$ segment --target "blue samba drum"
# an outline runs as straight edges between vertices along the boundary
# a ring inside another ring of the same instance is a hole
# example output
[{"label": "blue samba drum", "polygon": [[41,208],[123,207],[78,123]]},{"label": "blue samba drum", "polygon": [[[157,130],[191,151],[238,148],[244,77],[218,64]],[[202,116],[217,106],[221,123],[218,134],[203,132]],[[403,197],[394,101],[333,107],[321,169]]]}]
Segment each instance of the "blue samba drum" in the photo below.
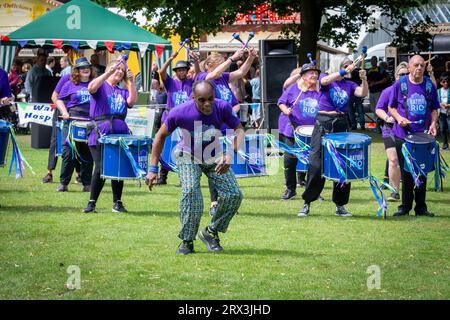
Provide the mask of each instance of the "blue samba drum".
[{"label": "blue samba drum", "polygon": [[[147,174],[148,170],[148,158],[149,152],[152,142],[150,138],[143,136],[137,136],[121,134],[113,134],[111,135],[106,135],[99,138],[99,142],[103,145],[102,156],[102,162],[101,177],[117,180],[134,179],[140,179],[146,176],[138,176],[136,172],[138,168]],[[134,161],[130,160],[131,156]]]},{"label": "blue samba drum", "polygon": [[56,136],[56,156],[62,156],[63,143],[62,140],[62,131],[63,123],[62,121],[58,121],[56,124],[57,131]]},{"label": "blue samba drum", "polygon": [[[306,126],[301,126],[297,127],[295,131],[295,135],[305,144],[309,147],[310,147],[311,143],[312,134],[314,127],[313,125],[304,125]],[[303,163],[302,161],[298,160],[296,168],[297,173],[298,172],[307,172],[308,170],[308,164]],[[302,149],[303,146],[298,145],[297,140],[296,142],[296,147]]]},{"label": "blue samba drum", "polygon": [[180,140],[182,139],[181,132],[178,128],[173,132],[167,137],[166,137],[162,153],[161,152],[160,161],[162,167],[168,171],[173,171],[176,167],[175,153],[175,148]]},{"label": "blue samba drum", "polygon": [[91,121],[72,121],[70,124],[70,138],[74,141],[83,142],[87,143],[88,141],[87,127],[90,122]]},{"label": "blue samba drum", "polygon": [[[326,178],[335,181],[340,181],[342,177],[342,172],[345,174],[345,181],[350,181],[363,180],[369,177],[368,163],[369,159],[368,154],[369,145],[371,144],[371,138],[367,135],[356,133],[334,133],[326,134],[322,139],[323,154],[322,165],[322,175]],[[338,169],[335,163],[337,159],[341,160],[343,164],[342,171]],[[328,146],[331,150],[331,144],[334,148],[336,153],[330,152]]]},{"label": "blue samba drum", "polygon": [[[434,137],[426,133],[414,133],[405,137],[405,145],[407,149],[418,166],[426,173],[431,172],[435,170],[435,159],[436,155],[438,146]],[[411,172],[405,161],[404,167],[406,171]]]},{"label": "blue samba drum", "polygon": [[[239,154],[233,151],[233,161],[231,165],[231,169],[238,178],[247,177],[262,176],[267,175],[265,158],[266,154],[265,147],[265,139],[263,135],[258,135],[245,135],[245,150],[243,145],[241,146]],[[228,152],[232,147],[230,144],[224,143],[224,150]]]},{"label": "blue samba drum", "polygon": [[3,120],[0,120],[0,166],[4,167],[3,166],[7,163],[5,161],[8,144],[9,143],[10,129],[11,124],[10,123]]}]

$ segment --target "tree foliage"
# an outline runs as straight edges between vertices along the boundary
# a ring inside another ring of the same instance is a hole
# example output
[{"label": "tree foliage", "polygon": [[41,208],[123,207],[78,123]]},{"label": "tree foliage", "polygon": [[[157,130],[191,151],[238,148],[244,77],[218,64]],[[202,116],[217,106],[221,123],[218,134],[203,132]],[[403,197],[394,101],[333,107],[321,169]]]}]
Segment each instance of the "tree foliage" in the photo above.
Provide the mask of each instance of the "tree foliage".
[{"label": "tree foliage", "polygon": [[[281,15],[287,15],[296,12],[301,12],[301,25],[292,24],[286,25],[283,31],[283,36],[297,39],[300,57],[305,56],[305,52],[315,52],[317,40],[331,40],[334,45],[339,46],[346,44],[353,48],[363,25],[368,27],[369,31],[374,31],[378,28],[382,28],[388,32],[392,26],[398,26],[398,30],[391,30],[397,39],[397,43],[401,42],[411,46],[413,41],[422,46],[425,40],[415,41],[414,33],[421,29],[420,38],[425,39],[428,35],[422,29],[412,26],[407,27],[405,13],[409,8],[416,7],[429,3],[431,0],[392,0],[384,2],[377,0],[272,0],[266,2],[272,4],[272,10]],[[133,19],[133,13],[142,9],[149,22],[153,19],[157,21],[153,26],[156,33],[164,37],[179,34],[182,39],[188,38],[197,42],[203,33],[214,34],[220,31],[224,24],[232,24],[235,20],[238,13],[245,13],[252,10],[263,2],[251,0],[193,0],[189,1],[173,0],[152,1],[148,0],[96,0],[102,5],[121,8],[130,13],[129,18]],[[370,23],[371,17],[378,9],[382,15],[389,17],[392,22],[391,26],[376,26]]]}]

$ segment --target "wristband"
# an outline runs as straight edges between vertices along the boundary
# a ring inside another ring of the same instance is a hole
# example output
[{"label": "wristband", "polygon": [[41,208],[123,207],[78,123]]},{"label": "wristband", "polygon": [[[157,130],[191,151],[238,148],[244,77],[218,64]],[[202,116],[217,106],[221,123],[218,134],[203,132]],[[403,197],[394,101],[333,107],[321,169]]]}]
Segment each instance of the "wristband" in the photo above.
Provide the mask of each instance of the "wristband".
[{"label": "wristband", "polygon": [[153,173],[158,174],[159,170],[158,165],[149,165],[149,172]]},{"label": "wristband", "polygon": [[347,71],[343,69],[342,68],[339,72],[340,76],[343,77],[347,74]]}]

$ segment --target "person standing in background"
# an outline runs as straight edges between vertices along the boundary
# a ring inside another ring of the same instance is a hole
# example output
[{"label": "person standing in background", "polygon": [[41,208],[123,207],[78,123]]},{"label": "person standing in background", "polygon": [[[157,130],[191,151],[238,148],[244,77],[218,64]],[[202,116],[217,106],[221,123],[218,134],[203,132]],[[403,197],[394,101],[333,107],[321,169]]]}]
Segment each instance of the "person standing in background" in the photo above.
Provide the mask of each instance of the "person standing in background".
[{"label": "person standing in background", "polygon": [[61,78],[62,77],[66,75],[70,75],[72,70],[72,69],[69,58],[66,56],[62,57],[61,57],[60,61],[60,65],[62,70],[60,74]]}]

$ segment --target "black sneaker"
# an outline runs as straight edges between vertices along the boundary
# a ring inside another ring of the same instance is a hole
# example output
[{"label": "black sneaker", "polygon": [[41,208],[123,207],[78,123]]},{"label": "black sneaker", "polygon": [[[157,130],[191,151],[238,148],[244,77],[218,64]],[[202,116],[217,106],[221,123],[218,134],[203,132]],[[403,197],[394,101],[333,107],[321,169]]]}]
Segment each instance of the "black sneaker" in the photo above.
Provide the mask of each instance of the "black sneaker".
[{"label": "black sneaker", "polygon": [[305,203],[303,207],[299,213],[298,212],[298,217],[306,217],[308,214],[310,209],[310,205],[309,203]]},{"label": "black sneaker", "polygon": [[416,211],[416,216],[422,216],[432,217],[436,216],[432,213],[426,210],[425,211],[418,213]]},{"label": "black sneaker", "polygon": [[336,216],[345,217],[350,217],[353,215],[348,211],[346,210],[344,206],[336,206]]},{"label": "black sneaker", "polygon": [[128,212],[124,206],[123,205],[121,200],[119,200],[115,202],[113,207],[112,210],[113,213],[126,213]]},{"label": "black sneaker", "polygon": [[91,199],[88,203],[86,208],[81,211],[84,213],[96,213],[95,206],[96,208],[96,201],[92,200]]},{"label": "black sneaker", "polygon": [[409,212],[402,210],[400,210],[396,212],[392,215],[395,217],[404,216],[409,215]]},{"label": "black sneaker", "polygon": [[291,190],[287,189],[286,190],[283,195],[282,198],[284,200],[288,200],[294,198],[296,195],[296,191]]},{"label": "black sneaker", "polygon": [[66,185],[61,184],[57,187],[56,191],[59,192],[68,192],[68,186]]},{"label": "black sneaker", "polygon": [[204,242],[207,247],[208,251],[215,252],[222,251],[223,249],[220,245],[220,240],[217,233],[210,233],[207,228],[206,228],[199,233],[199,238]]},{"label": "black sneaker", "polygon": [[176,252],[177,256],[179,254],[185,255],[189,254],[194,253],[194,248],[193,241],[183,241],[179,246]]},{"label": "black sneaker", "polygon": [[442,149],[445,150],[447,150],[449,148],[448,145],[444,145]]},{"label": "black sneaker", "polygon": [[396,202],[400,200],[400,196],[398,192],[396,193],[391,193],[387,200],[387,201],[392,202]]},{"label": "black sneaker", "polygon": [[47,174],[47,175],[43,177],[42,182],[45,183],[52,183],[53,181],[53,179],[52,174],[48,173]]},{"label": "black sneaker", "polygon": [[155,185],[167,185],[167,180],[165,179],[159,178],[156,183]]}]

